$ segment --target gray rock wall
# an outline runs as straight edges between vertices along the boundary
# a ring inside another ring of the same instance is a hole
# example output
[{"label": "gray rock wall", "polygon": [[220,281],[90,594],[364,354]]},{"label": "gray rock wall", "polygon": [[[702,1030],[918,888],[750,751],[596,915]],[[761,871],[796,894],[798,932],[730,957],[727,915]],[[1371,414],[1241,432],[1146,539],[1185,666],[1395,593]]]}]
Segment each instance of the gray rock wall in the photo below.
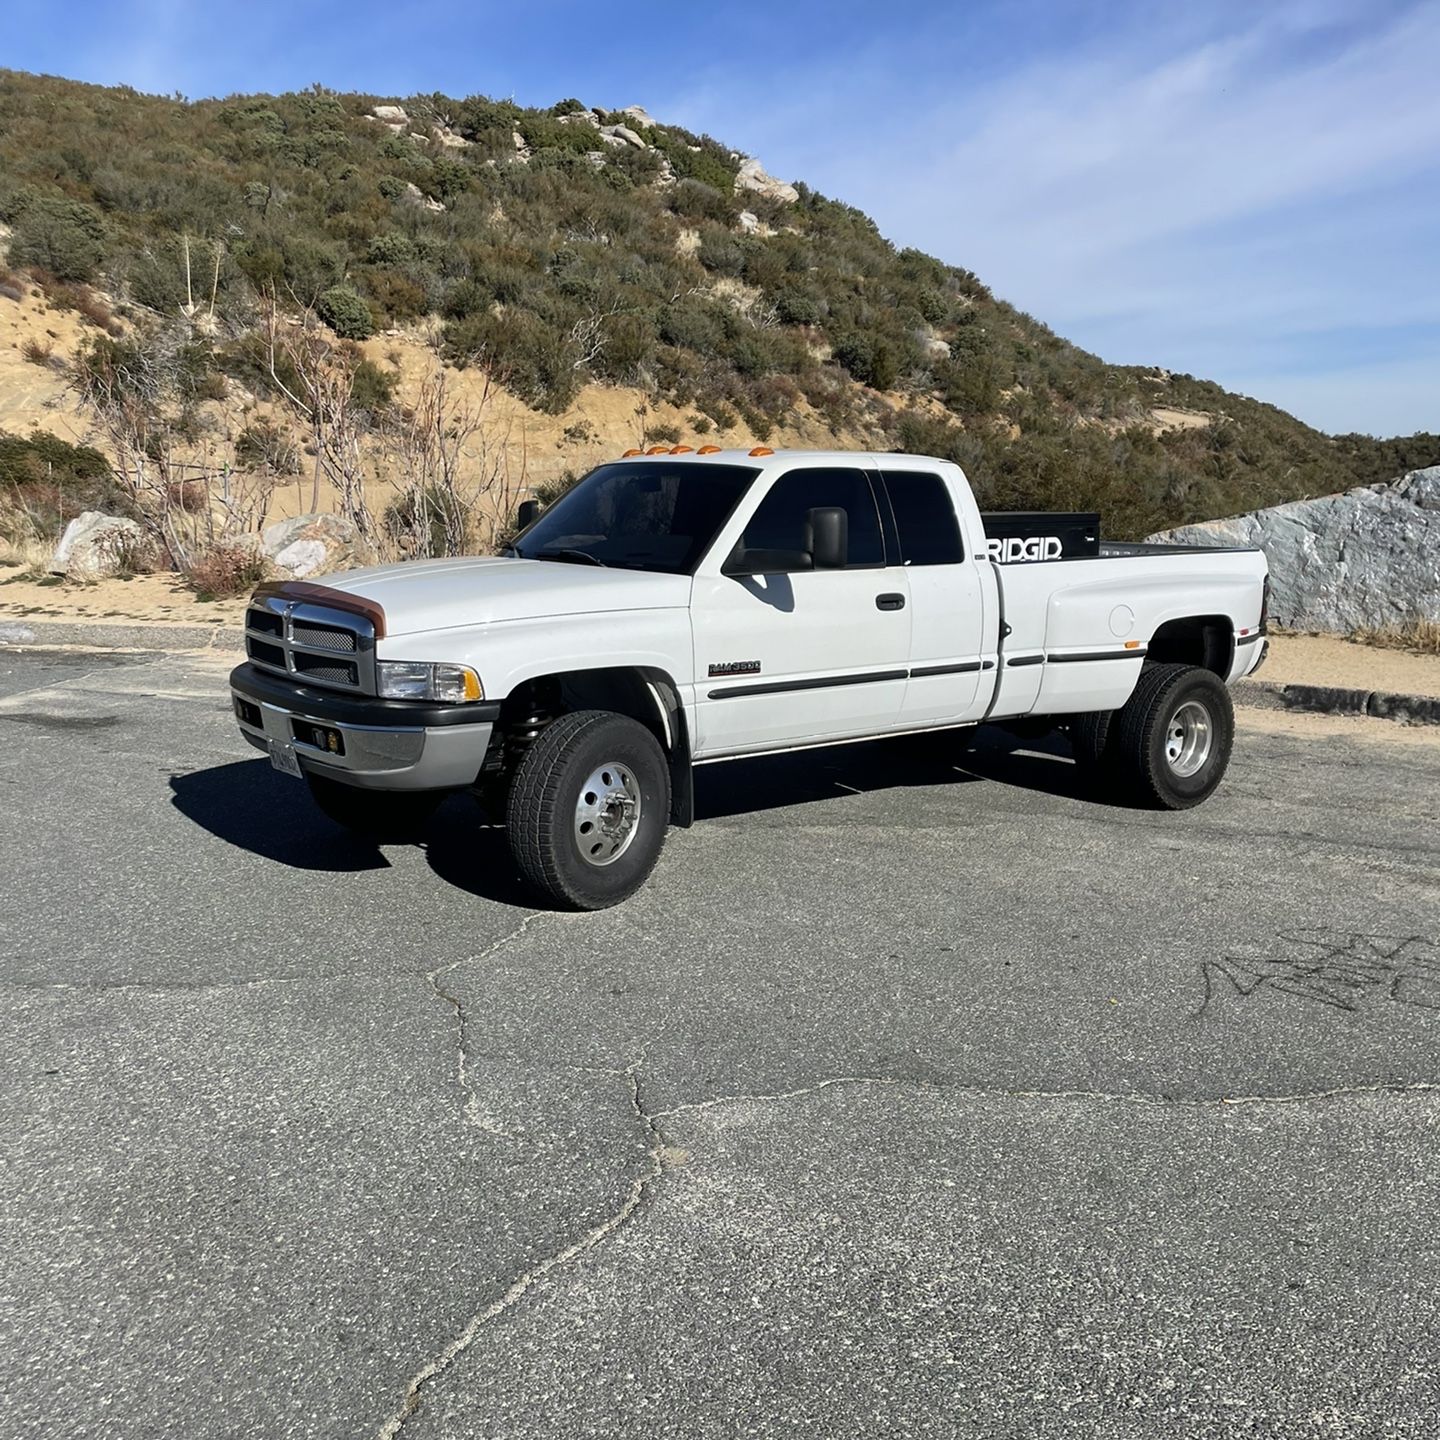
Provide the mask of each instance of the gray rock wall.
[{"label": "gray rock wall", "polygon": [[1419,618],[1440,622],[1440,469],[1439,465],[1411,472],[1396,481],[1255,511],[1241,516],[1182,527],[1149,537],[1152,541],[1181,544],[1258,546],[1266,552],[1272,577],[1271,618],[1286,627],[1346,634],[1358,629],[1398,627]]}]

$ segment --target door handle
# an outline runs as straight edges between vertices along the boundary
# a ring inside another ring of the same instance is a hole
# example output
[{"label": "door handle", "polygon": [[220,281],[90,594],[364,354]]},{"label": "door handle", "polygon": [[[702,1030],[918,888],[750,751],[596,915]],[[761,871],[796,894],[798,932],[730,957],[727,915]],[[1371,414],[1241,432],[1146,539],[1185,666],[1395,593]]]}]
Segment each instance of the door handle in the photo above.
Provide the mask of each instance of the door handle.
[{"label": "door handle", "polygon": [[878,609],[884,611],[895,611],[903,609],[906,604],[904,594],[891,592],[878,595],[875,602]]}]

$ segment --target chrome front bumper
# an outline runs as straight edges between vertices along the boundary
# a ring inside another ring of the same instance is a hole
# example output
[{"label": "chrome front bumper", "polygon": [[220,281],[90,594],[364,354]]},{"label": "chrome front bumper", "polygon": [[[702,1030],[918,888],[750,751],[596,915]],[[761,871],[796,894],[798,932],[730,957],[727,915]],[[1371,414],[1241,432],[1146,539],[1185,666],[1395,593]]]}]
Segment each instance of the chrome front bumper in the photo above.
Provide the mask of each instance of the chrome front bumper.
[{"label": "chrome front bumper", "polygon": [[[232,705],[243,737],[256,748],[271,754],[276,746],[291,751],[301,770],[359,787],[380,790],[433,790],[463,788],[476,782],[494,730],[494,706],[462,707],[413,706],[416,724],[397,723],[408,718],[406,703],[317,693],[244,666],[231,673]],[[343,741],[343,753],[333,753],[304,737],[310,731],[335,731]]]}]

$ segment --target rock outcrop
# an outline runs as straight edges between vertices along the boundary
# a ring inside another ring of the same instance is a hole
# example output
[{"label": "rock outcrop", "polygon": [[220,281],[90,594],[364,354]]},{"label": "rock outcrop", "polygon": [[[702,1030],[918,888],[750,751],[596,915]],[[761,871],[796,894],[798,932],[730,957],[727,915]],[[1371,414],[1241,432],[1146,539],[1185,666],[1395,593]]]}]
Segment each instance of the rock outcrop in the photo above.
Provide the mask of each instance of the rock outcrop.
[{"label": "rock outcrop", "polygon": [[1290,628],[1347,634],[1359,629],[1400,627],[1419,618],[1440,622],[1440,465],[1411,472],[1395,481],[1166,531],[1149,538],[1163,543],[1258,546],[1267,553],[1272,583],[1271,617]]},{"label": "rock outcrop", "polygon": [[278,571],[288,578],[304,578],[315,574],[349,568],[364,561],[358,534],[352,522],[333,514],[305,514],[268,525],[261,537],[263,552]]},{"label": "rock outcrop", "polygon": [[82,581],[93,581],[125,574],[145,573],[159,568],[162,559],[159,545],[149,531],[132,519],[87,510],[70,522],[64,531],[49,566],[51,573]]},{"label": "rock outcrop", "polygon": [[758,159],[752,158],[743,159],[735,180],[735,190],[748,190],[787,203],[796,203],[800,195],[794,186],[777,179],[766,172]]}]

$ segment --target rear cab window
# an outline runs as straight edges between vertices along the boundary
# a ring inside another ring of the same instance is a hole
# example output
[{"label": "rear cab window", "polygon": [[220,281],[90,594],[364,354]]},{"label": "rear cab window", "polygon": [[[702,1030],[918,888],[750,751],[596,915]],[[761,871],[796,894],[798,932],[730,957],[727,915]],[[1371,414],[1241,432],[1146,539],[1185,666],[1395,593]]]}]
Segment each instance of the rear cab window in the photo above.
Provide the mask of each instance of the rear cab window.
[{"label": "rear cab window", "polygon": [[960,563],[965,557],[959,523],[948,486],[938,473],[881,465],[880,475],[893,515],[901,562],[907,566],[927,566]]}]

